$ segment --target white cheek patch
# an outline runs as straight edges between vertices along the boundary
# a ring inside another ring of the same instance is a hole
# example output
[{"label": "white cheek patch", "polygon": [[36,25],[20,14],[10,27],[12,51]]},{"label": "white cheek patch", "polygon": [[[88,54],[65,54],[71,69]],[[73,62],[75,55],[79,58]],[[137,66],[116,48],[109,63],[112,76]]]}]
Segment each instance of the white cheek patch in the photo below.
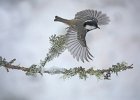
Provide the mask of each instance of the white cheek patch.
[{"label": "white cheek patch", "polygon": [[92,22],[94,20],[87,20],[84,22]]},{"label": "white cheek patch", "polygon": [[84,27],[88,30],[92,30],[96,28],[93,26],[87,25]]}]

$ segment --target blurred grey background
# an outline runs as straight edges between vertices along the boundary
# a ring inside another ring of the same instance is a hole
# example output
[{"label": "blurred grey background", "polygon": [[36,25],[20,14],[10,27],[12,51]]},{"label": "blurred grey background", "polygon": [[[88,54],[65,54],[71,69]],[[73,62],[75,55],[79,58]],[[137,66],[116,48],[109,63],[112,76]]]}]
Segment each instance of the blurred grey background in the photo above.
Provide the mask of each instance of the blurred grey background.
[{"label": "blurred grey background", "polygon": [[76,12],[86,9],[93,9],[100,10],[105,13],[109,16],[111,21],[108,25],[99,27],[102,29],[92,31],[88,33],[86,39],[91,52],[94,56],[94,60],[88,63],[77,62],[70,54],[67,50],[59,57],[48,63],[46,67],[50,68],[54,66],[63,67],[67,68],[79,66],[83,66],[87,68],[91,67],[98,68],[106,68],[118,62],[126,61],[130,64],[134,64],[134,70],[129,70],[119,73],[119,76],[113,75],[111,80],[107,81],[103,80],[99,80],[95,77],[90,77],[86,80],[81,80],[77,77],[72,77],[74,78],[64,80],[60,78],[62,75],[53,75],[55,76],[47,75],[32,77],[26,76],[23,72],[14,70],[10,70],[8,74],[4,68],[0,68],[0,100],[140,100],[140,60],[140,20],[140,12],[139,14],[140,6],[140,0],[0,0],[0,56],[5,57],[8,61],[16,57],[16,64],[20,64],[27,67],[33,64],[38,64],[40,60],[44,58],[50,46],[49,41],[49,37],[54,34],[65,34],[66,30],[65,29],[67,26],[61,23],[57,23],[53,21],[55,15],[70,19],[73,18]]}]

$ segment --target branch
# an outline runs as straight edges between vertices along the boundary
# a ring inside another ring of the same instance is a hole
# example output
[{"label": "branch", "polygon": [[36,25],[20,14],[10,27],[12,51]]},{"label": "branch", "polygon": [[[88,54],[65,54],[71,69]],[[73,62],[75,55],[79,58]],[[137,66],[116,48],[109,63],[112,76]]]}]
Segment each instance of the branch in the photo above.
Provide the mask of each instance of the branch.
[{"label": "branch", "polygon": [[118,72],[124,71],[129,69],[133,69],[133,64],[129,65],[128,64],[124,62],[120,63],[115,64],[117,65],[112,65],[112,66],[106,69],[95,69],[92,67],[91,67],[88,69],[81,67],[82,66],[78,67],[71,68],[69,69],[56,67],[56,68],[45,69],[45,65],[50,61],[57,57],[66,49],[65,45],[66,37],[65,35],[61,35],[57,36],[56,35],[52,35],[49,39],[50,39],[51,47],[45,57],[44,60],[40,60],[40,64],[36,65],[37,64],[34,64],[29,67],[24,67],[19,65],[15,65],[12,63],[14,63],[16,59],[14,59],[8,62],[5,58],[1,57],[0,58],[0,67],[4,67],[7,71],[8,73],[10,68],[11,69],[20,70],[26,73],[26,75],[30,75],[35,76],[39,73],[39,74],[43,75],[44,73],[53,75],[56,74],[62,74],[62,76],[64,79],[72,77],[78,75],[80,79],[86,79],[90,76],[95,76],[99,79],[103,79],[107,80],[111,79],[111,74],[115,74],[118,75]]},{"label": "branch", "polygon": [[44,73],[53,75],[56,74],[62,74],[64,79],[69,78],[74,76],[79,75],[79,78],[82,79],[87,79],[89,75],[94,76],[95,76],[99,79],[111,79],[111,74],[115,74],[118,75],[118,72],[124,71],[128,69],[132,69],[133,64],[131,65],[127,65],[127,63],[123,62],[122,63],[118,63],[115,65],[113,65],[107,69],[95,69],[92,67],[88,69],[86,69],[82,67],[77,67],[68,69],[64,68],[59,68],[59,67],[48,69],[41,69],[43,68],[36,65],[33,65],[28,68],[24,67],[22,67],[19,65],[15,65],[13,64],[15,60],[16,59],[14,59],[9,62],[5,60],[7,59],[0,57],[0,67],[5,67],[8,71],[9,73],[9,69],[21,70],[22,71],[26,73],[26,75],[30,75],[35,76],[39,73],[39,74],[43,75]]}]

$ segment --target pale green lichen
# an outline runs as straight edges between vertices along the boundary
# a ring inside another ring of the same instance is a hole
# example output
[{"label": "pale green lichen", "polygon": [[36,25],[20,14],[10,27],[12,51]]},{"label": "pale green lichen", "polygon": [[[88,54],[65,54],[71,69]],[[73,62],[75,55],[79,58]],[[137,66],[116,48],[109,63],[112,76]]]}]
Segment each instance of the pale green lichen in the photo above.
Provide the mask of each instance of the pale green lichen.
[{"label": "pale green lichen", "polygon": [[65,49],[65,40],[66,38],[65,37],[67,36],[63,35],[56,36],[56,35],[57,34],[53,35],[48,39],[50,39],[51,47],[49,50],[49,52],[47,53],[45,58],[43,58],[45,59],[40,61],[40,66],[44,67],[46,64],[48,62],[52,60],[56,57],[58,57],[61,53],[65,51],[66,47]]},{"label": "pale green lichen", "polygon": [[87,79],[89,75],[90,76],[95,76],[99,79],[105,79],[109,80],[111,78],[111,74],[115,73],[116,75],[116,72],[118,76],[118,72],[120,72],[128,69],[132,69],[133,68],[132,65],[128,66],[128,64],[124,62],[121,63],[117,63],[116,65],[112,65],[112,67],[110,67],[107,69],[93,69],[93,67],[92,67],[88,69],[87,69],[80,67],[71,68],[68,70],[67,68],[65,71],[63,74],[65,74],[63,76],[64,80],[65,78],[69,78],[75,76],[75,75],[79,75],[79,78],[82,79]]}]

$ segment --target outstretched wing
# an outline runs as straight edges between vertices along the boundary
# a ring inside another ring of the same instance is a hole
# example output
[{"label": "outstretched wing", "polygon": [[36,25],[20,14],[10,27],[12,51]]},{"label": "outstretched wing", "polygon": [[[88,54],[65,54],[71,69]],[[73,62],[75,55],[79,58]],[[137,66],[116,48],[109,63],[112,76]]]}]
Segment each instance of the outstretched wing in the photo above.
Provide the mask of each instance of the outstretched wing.
[{"label": "outstretched wing", "polygon": [[78,31],[73,27],[69,27],[67,31],[66,38],[66,46],[68,50],[73,56],[75,58],[79,61],[80,58],[84,63],[84,60],[89,61],[90,58],[92,61],[92,57],[93,57],[89,51],[88,47],[87,47],[85,38],[86,34],[86,30],[82,30],[85,32],[83,33],[76,32]]},{"label": "outstretched wing", "polygon": [[105,14],[104,15],[101,11],[93,10],[82,10],[84,11],[77,12],[76,16],[75,14],[75,19],[78,19],[86,21],[87,20],[95,20],[98,24],[99,25],[104,25],[108,24],[110,20],[109,21],[109,17]]}]

